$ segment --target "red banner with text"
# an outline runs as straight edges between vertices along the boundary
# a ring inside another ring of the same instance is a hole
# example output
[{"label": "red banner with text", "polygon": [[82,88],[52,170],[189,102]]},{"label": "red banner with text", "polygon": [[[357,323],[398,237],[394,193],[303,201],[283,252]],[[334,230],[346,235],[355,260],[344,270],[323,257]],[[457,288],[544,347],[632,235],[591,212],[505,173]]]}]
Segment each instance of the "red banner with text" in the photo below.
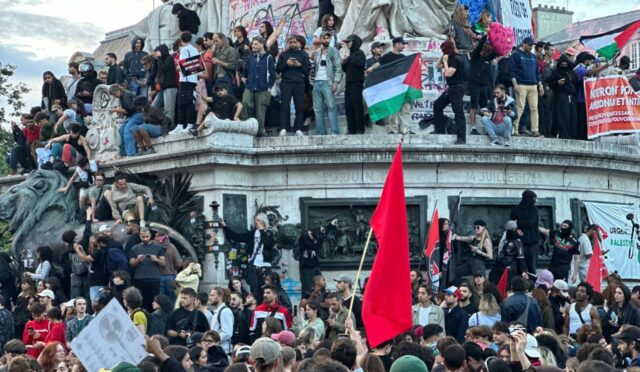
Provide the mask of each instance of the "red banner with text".
[{"label": "red banner with text", "polygon": [[634,91],[626,78],[622,76],[617,75],[607,77],[588,79],[585,80],[585,96],[588,132],[588,138],[593,139],[604,135],[630,133],[640,132],[640,95]]}]

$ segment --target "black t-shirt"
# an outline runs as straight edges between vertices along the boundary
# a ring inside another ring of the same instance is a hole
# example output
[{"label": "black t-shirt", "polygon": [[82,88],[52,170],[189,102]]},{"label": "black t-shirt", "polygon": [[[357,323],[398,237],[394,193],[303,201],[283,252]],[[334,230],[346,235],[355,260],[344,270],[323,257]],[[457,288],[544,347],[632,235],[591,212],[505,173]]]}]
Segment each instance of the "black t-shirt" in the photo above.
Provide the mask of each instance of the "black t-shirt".
[{"label": "black t-shirt", "polygon": [[106,261],[106,249],[97,249],[90,255],[93,259],[90,270],[89,277],[89,286],[105,286],[108,284],[109,278],[108,274],[105,269]]},{"label": "black t-shirt", "polygon": [[460,307],[470,316],[478,311],[478,309],[476,305],[471,301],[468,306]]},{"label": "black t-shirt", "polygon": [[[172,312],[169,316],[166,323],[166,330],[172,330],[179,333],[183,330],[190,333],[197,332],[205,332],[210,330],[208,321],[203,313],[197,310],[189,311],[181,307]],[[179,345],[186,345],[186,339],[179,337],[169,337],[170,344]]]},{"label": "black t-shirt", "polygon": [[[552,231],[549,240],[552,250],[552,255],[549,269],[554,275],[559,274],[568,275],[573,256],[579,254],[579,243],[572,234],[569,238],[564,238],[560,236],[558,231]],[[562,277],[558,276],[558,279],[563,279]]]},{"label": "black t-shirt", "polygon": [[455,68],[456,72],[450,77],[445,78],[449,86],[454,85],[464,84],[463,67],[461,57],[457,55],[448,57],[448,66],[451,68]]},{"label": "black t-shirt", "polygon": [[233,120],[235,114],[238,101],[233,95],[228,94],[223,97],[213,96],[213,102],[209,104],[209,110],[215,114],[219,119],[226,119]]},{"label": "black t-shirt", "polygon": [[398,54],[391,52],[389,52],[385,54],[380,58],[379,63],[382,65],[387,64],[405,57],[403,54]]}]

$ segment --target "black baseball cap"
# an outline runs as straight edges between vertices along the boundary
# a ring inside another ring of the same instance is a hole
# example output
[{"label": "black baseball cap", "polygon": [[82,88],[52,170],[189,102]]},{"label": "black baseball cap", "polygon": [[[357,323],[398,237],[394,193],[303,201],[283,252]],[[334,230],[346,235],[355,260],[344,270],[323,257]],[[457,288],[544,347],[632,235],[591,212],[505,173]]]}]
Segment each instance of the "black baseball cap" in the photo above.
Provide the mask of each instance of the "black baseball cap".
[{"label": "black baseball cap", "polygon": [[405,44],[409,44],[405,41],[404,41],[403,37],[396,37],[392,39],[392,44],[401,43],[407,45]]}]

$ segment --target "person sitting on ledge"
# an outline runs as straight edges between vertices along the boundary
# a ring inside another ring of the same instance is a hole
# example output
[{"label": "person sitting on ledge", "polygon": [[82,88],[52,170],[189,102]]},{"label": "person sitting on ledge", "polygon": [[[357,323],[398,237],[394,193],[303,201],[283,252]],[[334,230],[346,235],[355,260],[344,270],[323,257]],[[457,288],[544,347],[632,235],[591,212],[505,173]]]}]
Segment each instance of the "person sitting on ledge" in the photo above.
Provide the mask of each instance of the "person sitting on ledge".
[{"label": "person sitting on ledge", "polygon": [[125,116],[125,121],[119,126],[119,132],[121,140],[120,155],[125,156],[132,156],[136,154],[136,143],[132,130],[143,122],[143,114],[137,110],[134,104],[135,96],[130,92],[126,90],[119,84],[114,84],[109,87],[109,94],[114,97],[120,99],[121,107],[116,107],[109,110],[112,113],[116,113]]},{"label": "person sitting on ledge", "polygon": [[491,145],[495,146],[500,145],[497,135],[502,135],[504,138],[504,146],[510,146],[510,139],[512,131],[513,121],[517,116],[515,100],[506,94],[506,86],[499,84],[495,87],[494,94],[495,98],[489,102],[488,107],[482,111],[483,115],[481,119],[485,130],[491,141]]},{"label": "person sitting on ledge", "polygon": [[[42,169],[58,169],[66,172],[66,168],[72,165],[78,160],[78,156],[86,157],[91,161],[92,155],[85,137],[80,135],[81,126],[77,123],[74,123],[69,126],[70,133],[51,139],[44,148],[47,149],[51,149],[49,162],[42,165]],[[64,165],[64,169],[61,167],[55,167],[54,164],[57,161],[61,161]]]},{"label": "person sitting on ledge", "polygon": [[[223,81],[217,81],[214,86],[216,94],[215,97],[211,96],[206,98],[208,105],[207,113],[213,113],[218,119],[239,121],[243,106],[233,95],[228,95],[228,84]],[[198,127],[197,129],[190,129],[189,133],[194,136],[199,136],[206,127],[206,118]]]},{"label": "person sitting on ledge", "polygon": [[140,219],[140,227],[146,227],[145,216],[145,196],[149,205],[153,205],[155,202],[150,188],[146,186],[127,182],[126,175],[122,174],[118,174],[115,179],[112,189],[109,191],[105,191],[105,195],[111,207],[113,217],[115,224],[119,224],[126,220],[128,215],[132,215]]},{"label": "person sitting on ledge", "polygon": [[155,138],[166,134],[171,126],[172,120],[164,114],[163,110],[157,107],[148,104],[146,97],[140,96],[135,99],[134,104],[135,110],[142,113],[143,117],[143,123],[132,128],[132,133],[138,147],[137,155],[144,155],[156,153],[151,142],[151,138]]}]

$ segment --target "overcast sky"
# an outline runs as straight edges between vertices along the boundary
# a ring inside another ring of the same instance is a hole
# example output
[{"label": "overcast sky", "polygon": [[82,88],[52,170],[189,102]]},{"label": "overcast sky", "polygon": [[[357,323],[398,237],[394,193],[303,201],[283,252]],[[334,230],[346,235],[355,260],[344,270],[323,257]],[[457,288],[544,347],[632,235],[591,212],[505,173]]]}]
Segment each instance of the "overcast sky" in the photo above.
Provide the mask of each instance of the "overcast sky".
[{"label": "overcast sky", "polygon": [[[93,52],[104,37],[105,32],[135,24],[147,15],[155,5],[153,0],[0,0],[0,61],[4,64],[9,63],[17,65],[16,80],[24,81],[33,89],[28,98],[27,106],[38,105],[42,71],[49,70],[58,76],[66,73],[66,64],[70,56],[76,51]],[[568,0],[569,9],[575,12],[574,21],[578,21],[605,16],[640,8],[640,0],[625,1],[615,0]],[[534,0],[533,5],[544,4],[560,6],[567,6],[567,0]],[[156,0],[158,6],[162,1]]]}]

